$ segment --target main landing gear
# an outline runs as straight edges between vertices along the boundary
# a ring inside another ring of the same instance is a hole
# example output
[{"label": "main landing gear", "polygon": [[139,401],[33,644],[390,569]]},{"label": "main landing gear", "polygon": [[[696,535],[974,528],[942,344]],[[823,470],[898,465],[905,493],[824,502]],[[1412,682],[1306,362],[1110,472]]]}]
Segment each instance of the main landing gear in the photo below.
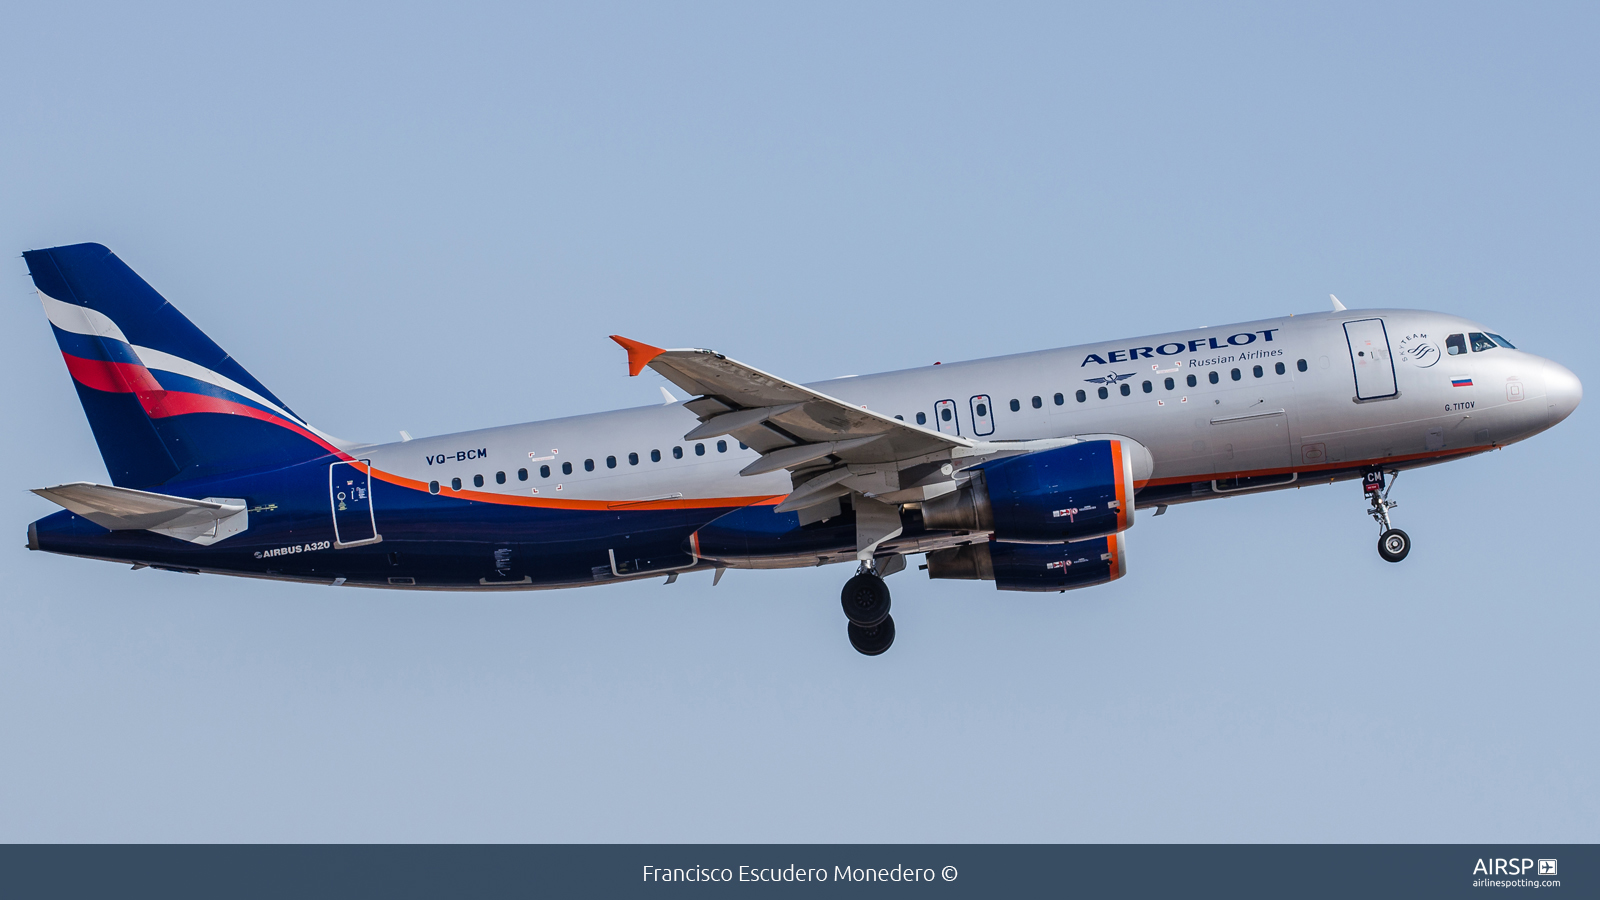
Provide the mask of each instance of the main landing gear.
[{"label": "main landing gear", "polygon": [[1369,514],[1382,529],[1378,543],[1378,552],[1382,559],[1395,564],[1406,558],[1411,548],[1411,540],[1405,531],[1391,527],[1389,511],[1397,507],[1398,503],[1387,498],[1398,477],[1398,470],[1389,472],[1388,486],[1385,486],[1385,472],[1380,469],[1370,469],[1363,476],[1363,487],[1370,503]]},{"label": "main landing gear", "polygon": [[870,656],[882,654],[892,645],[895,635],[894,622],[889,613],[891,604],[889,589],[876,570],[875,563],[862,562],[857,573],[845,584],[841,596],[842,607],[849,622],[847,631],[852,646],[860,653]]}]

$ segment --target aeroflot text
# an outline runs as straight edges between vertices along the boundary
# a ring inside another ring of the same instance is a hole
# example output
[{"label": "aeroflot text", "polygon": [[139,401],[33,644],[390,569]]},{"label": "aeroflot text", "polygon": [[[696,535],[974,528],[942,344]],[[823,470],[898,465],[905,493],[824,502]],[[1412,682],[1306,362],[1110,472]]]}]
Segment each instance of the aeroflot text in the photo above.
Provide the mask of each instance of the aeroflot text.
[{"label": "aeroflot text", "polygon": [[[678,868],[643,866],[643,881],[648,882],[818,882],[838,881],[933,882],[939,880],[933,868],[911,868],[898,865],[893,868],[855,868],[848,866],[835,866],[831,874],[827,868],[812,868],[798,867],[792,864],[785,868],[740,865],[737,869],[696,867]],[[947,874],[944,880],[954,880]]]},{"label": "aeroflot text", "polygon": [[1215,337],[1197,339],[1184,342],[1172,342],[1153,347],[1149,346],[1110,351],[1103,358],[1100,354],[1092,353],[1086,356],[1079,368],[1094,363],[1103,365],[1121,362],[1131,362],[1143,358],[1153,358],[1157,355],[1169,356],[1187,353],[1197,353],[1203,347],[1215,350],[1244,346],[1255,342],[1258,334],[1262,336],[1264,342],[1272,342],[1274,333],[1279,329],[1266,329],[1261,331],[1240,333],[1228,336],[1224,345]]}]

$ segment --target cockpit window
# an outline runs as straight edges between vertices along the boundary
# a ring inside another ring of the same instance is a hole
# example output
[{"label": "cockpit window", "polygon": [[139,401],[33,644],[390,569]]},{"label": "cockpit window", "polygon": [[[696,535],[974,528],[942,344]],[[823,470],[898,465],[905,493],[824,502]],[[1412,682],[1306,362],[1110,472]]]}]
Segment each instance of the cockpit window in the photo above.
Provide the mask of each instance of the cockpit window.
[{"label": "cockpit window", "polygon": [[1446,342],[1448,355],[1454,356],[1467,353],[1465,338],[1464,334],[1452,334],[1447,337]]},{"label": "cockpit window", "polygon": [[1500,335],[1495,333],[1488,333],[1488,336],[1494,340],[1499,346],[1509,349],[1516,349],[1514,345]]},{"label": "cockpit window", "polygon": [[1495,348],[1496,344],[1484,333],[1472,332],[1469,336],[1471,343],[1472,352],[1480,352]]}]

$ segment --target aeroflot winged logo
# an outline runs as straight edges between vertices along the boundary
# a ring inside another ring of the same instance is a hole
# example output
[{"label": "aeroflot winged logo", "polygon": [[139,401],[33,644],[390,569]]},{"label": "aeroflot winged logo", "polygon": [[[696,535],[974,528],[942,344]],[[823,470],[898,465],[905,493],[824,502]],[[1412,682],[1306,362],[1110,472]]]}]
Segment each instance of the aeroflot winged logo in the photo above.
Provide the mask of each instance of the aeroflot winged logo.
[{"label": "aeroflot winged logo", "polygon": [[[1088,354],[1080,364],[1080,368],[1092,363],[1103,365],[1136,361],[1140,359],[1153,359],[1157,356],[1171,356],[1187,353],[1200,353],[1202,349],[1215,350],[1227,350],[1252,344],[1259,340],[1265,343],[1273,342],[1275,332],[1281,329],[1267,329],[1259,331],[1238,333],[1229,336],[1221,343],[1217,337],[1201,338],[1184,342],[1176,341],[1154,346],[1136,347],[1109,351],[1103,356],[1097,353]],[[1116,380],[1133,377],[1130,375],[1117,375]]]},{"label": "aeroflot winged logo", "polygon": [[1112,385],[1134,377],[1134,373],[1111,373],[1103,377],[1085,379],[1086,382],[1092,383]]}]

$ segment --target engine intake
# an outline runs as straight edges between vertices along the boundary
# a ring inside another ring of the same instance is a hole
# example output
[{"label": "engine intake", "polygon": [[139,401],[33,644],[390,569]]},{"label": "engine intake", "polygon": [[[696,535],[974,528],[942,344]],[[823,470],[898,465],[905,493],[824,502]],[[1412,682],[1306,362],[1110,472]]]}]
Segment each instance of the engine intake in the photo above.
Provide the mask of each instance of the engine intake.
[{"label": "engine intake", "polygon": [[987,463],[975,470],[967,483],[954,492],[922,504],[923,522],[928,529],[992,533],[998,542],[1045,544],[1084,540],[1116,534],[1132,526],[1134,492],[1133,449],[1120,440],[1094,440]]},{"label": "engine intake", "polygon": [[1126,573],[1125,537],[1117,534],[1091,540],[1052,545],[992,542],[934,551],[926,555],[929,578],[995,581],[997,590],[1055,592],[1110,583]]}]

